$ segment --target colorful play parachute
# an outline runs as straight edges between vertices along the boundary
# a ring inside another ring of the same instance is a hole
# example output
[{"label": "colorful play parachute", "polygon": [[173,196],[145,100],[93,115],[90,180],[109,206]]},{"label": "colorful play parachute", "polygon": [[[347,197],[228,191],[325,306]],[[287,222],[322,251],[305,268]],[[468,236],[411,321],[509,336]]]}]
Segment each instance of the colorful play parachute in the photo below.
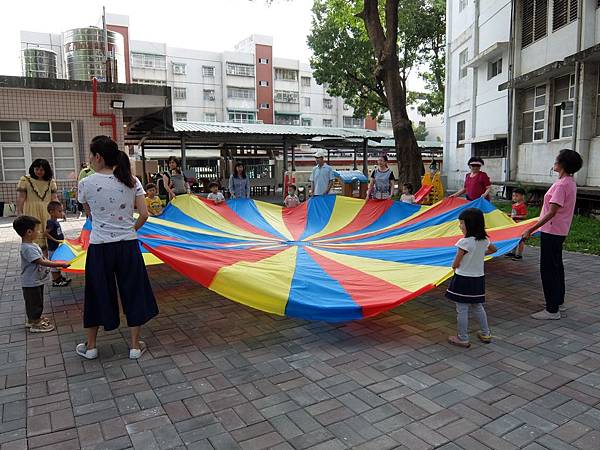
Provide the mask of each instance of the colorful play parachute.
[{"label": "colorful play parachute", "polygon": [[[162,261],[187,277],[231,300],[271,313],[313,320],[346,321],[372,316],[401,304],[436,286],[452,275],[451,265],[456,252],[454,245],[461,236],[457,217],[464,208],[476,207],[484,212],[490,238],[500,248],[496,256],[510,251],[518,242],[528,222],[517,224],[487,201],[480,199],[469,203],[460,199],[447,199],[430,207],[391,201],[368,201],[332,195],[312,198],[297,208],[285,209],[277,205],[246,199],[231,200],[218,205],[190,195],[176,197],[159,217],[150,218],[138,233],[149,264]],[[73,264],[73,269],[83,270],[80,265]],[[81,264],[81,253],[75,262]]]}]

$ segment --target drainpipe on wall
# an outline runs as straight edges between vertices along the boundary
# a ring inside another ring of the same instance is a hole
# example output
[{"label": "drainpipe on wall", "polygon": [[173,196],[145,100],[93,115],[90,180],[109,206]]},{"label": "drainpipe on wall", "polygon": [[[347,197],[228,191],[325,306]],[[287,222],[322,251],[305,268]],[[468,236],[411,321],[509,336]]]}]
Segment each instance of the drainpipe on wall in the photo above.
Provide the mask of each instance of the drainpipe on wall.
[{"label": "drainpipe on wall", "polygon": [[99,125],[102,126],[112,126],[112,138],[115,142],[117,140],[117,136],[116,115],[113,113],[99,113],[97,110],[97,80],[95,77],[92,79],[93,97],[93,108],[92,115],[95,117],[106,117],[112,120],[108,122],[101,121]]},{"label": "drainpipe on wall", "polygon": [[[575,178],[581,186],[586,184],[588,172],[587,165],[589,154],[589,141],[585,143],[578,139],[579,134],[578,130],[579,118],[581,113],[580,109],[583,102],[579,102],[579,97],[582,90],[581,84],[585,81],[585,77],[581,75],[583,64],[579,61],[575,61],[575,90],[573,104],[573,131],[571,149],[580,153],[584,161],[584,165]],[[582,38],[584,14],[582,0],[578,0],[578,10],[579,12],[577,24],[577,54],[582,50]]]},{"label": "drainpipe on wall", "polygon": [[508,84],[507,107],[508,111],[507,122],[507,155],[505,161],[505,166],[504,170],[505,174],[505,181],[512,181],[515,175],[511,167],[512,164],[513,150],[516,154],[516,149],[512,150],[517,146],[512,142],[513,138],[513,124],[515,123],[513,116],[515,108],[514,101],[514,88],[513,84],[514,78],[514,57],[515,47],[514,43],[515,37],[516,5],[516,1],[512,1],[511,4],[510,25],[509,46],[508,79]]},{"label": "drainpipe on wall", "polygon": [[450,157],[450,153],[449,149],[451,137],[450,120],[449,122],[450,115],[449,114],[451,95],[452,66],[451,62],[452,58],[451,49],[452,49],[451,42],[452,6],[452,2],[446,2],[446,48],[445,71],[446,84],[445,95],[444,121],[445,129],[445,142],[443,148],[443,157],[444,163],[442,166],[442,177],[446,176],[446,188],[448,188],[448,182],[449,174],[448,169],[451,165],[449,163]]},{"label": "drainpipe on wall", "polygon": [[[478,78],[479,66],[472,68],[473,72],[472,83],[471,112],[471,141],[476,137],[477,109]],[[475,0],[474,5],[473,39],[473,54],[472,59],[476,58],[479,54],[479,21],[480,5],[479,0]],[[474,153],[474,144],[470,142],[470,154],[465,154],[465,159],[469,159]]]}]

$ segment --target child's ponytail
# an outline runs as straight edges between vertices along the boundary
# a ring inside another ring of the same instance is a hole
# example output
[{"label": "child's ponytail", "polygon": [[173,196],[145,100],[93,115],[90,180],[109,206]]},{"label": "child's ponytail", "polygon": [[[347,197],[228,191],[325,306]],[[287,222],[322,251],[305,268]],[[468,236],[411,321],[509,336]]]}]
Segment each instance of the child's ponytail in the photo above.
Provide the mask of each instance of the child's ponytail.
[{"label": "child's ponytail", "polygon": [[121,182],[132,189],[136,185],[132,174],[131,168],[131,164],[128,156],[122,151],[118,151],[117,162],[113,172],[116,178]]}]

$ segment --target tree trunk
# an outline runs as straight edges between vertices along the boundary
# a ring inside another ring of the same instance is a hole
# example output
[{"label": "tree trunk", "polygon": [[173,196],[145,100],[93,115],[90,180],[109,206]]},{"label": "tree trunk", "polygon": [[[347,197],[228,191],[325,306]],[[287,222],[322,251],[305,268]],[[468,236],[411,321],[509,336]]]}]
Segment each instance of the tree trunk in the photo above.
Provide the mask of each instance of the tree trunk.
[{"label": "tree trunk", "polygon": [[412,123],[408,117],[406,106],[406,92],[404,88],[398,71],[392,71],[384,74],[384,83],[392,124],[393,133],[395,141],[395,147],[398,169],[398,179],[401,184],[407,182],[412,184],[415,191],[419,189],[421,185],[421,178],[424,173],[424,167],[420,150],[417,144],[412,125]]},{"label": "tree trunk", "polygon": [[399,0],[386,0],[385,7],[385,32],[382,25],[378,0],[364,0],[364,9],[360,15],[363,19],[377,62],[374,77],[383,83],[387,102],[391,117],[400,183],[410,182],[416,191],[421,186],[421,177],[424,173],[424,168],[420,151],[417,144],[411,122],[408,117],[406,106],[407,93],[405,84],[400,74],[400,65],[398,55],[398,8]]}]

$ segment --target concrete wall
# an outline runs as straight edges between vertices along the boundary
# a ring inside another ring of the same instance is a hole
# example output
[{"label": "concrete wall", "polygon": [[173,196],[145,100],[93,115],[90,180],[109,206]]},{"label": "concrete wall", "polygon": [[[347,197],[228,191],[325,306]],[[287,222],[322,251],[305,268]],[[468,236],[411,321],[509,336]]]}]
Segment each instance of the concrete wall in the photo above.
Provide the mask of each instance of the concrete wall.
[{"label": "concrete wall", "polygon": [[552,33],[551,22],[549,23],[548,36],[530,45],[521,51],[520,60],[520,69],[516,75],[524,74],[544,66],[555,61],[561,61],[566,57],[577,52],[577,21],[575,21]]},{"label": "concrete wall", "polygon": [[[89,143],[94,136],[102,134],[111,136],[111,127],[100,126],[100,121],[105,119],[92,116],[92,94],[88,92],[54,91],[46,90],[0,88],[0,119],[32,121],[67,121],[71,122],[75,160],[74,178],[59,180],[59,190],[73,187],[78,173],[78,168],[81,162],[87,160]],[[114,112],[116,116],[117,142],[123,149],[123,119],[121,110],[113,110],[110,106],[110,101],[124,98],[121,94],[110,94],[98,93],[98,112]],[[0,201],[11,202],[16,201],[16,182],[0,182]],[[25,148],[26,171],[31,161],[29,138],[22,133],[22,143],[9,143],[8,146]]]}]

